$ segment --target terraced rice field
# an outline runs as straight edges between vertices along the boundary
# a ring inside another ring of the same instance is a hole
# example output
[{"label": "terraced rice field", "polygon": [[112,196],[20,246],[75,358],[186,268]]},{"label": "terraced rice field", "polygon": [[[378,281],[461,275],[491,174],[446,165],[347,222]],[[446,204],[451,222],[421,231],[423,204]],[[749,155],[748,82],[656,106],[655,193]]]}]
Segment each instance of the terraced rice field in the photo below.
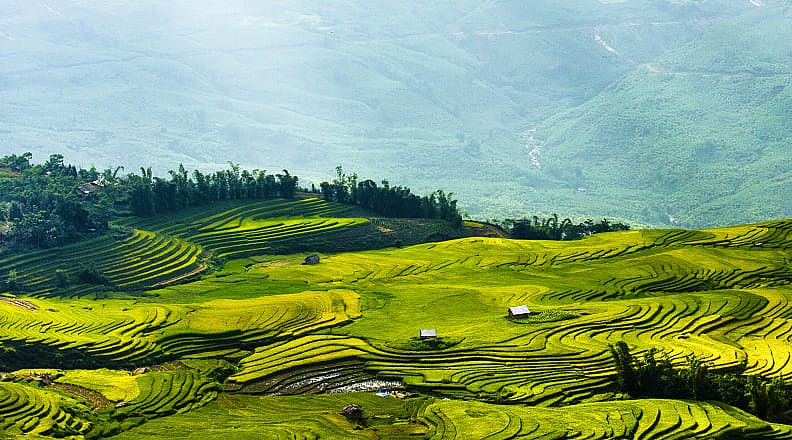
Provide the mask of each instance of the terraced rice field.
[{"label": "terraced rice field", "polygon": [[[120,439],[211,436],[235,438],[404,438],[414,435],[435,439],[498,438],[751,438],[792,439],[792,427],[764,422],[744,412],[719,403],[653,399],[624,400],[614,387],[614,367],[607,345],[623,340],[638,354],[654,348],[677,363],[694,354],[715,371],[746,364],[746,374],[776,377],[792,374],[792,220],[702,231],[654,230],[600,234],[576,242],[526,241],[479,237],[362,252],[325,255],[319,265],[300,265],[303,255],[252,255],[248,240],[271,243],[267,230],[314,221],[319,235],[327,218],[260,218],[256,207],[229,212],[197,212],[178,218],[140,220],[128,226],[224,256],[224,269],[200,280],[150,291],[146,296],[124,297],[122,291],[100,300],[32,297],[0,302],[0,339],[18,350],[45,349],[90,360],[76,370],[52,364],[57,358],[44,356],[35,368],[65,368],[52,385],[32,386],[24,379],[30,371],[9,374],[0,384],[0,398],[31,407],[32,418],[10,410],[5,433],[52,433],[58,422],[80,436],[91,432],[118,433]],[[370,425],[358,429],[339,413],[347,402],[362,405]],[[419,329],[435,328],[445,344],[434,350],[414,341]],[[80,412],[61,408],[88,408],[93,400],[106,402],[106,418],[79,418]],[[401,385],[419,396],[406,399],[375,396],[372,391]],[[522,304],[536,313],[531,320],[507,320],[507,307]],[[132,377],[133,368],[155,366],[154,370]],[[276,201],[260,212],[277,212]],[[307,209],[314,209],[315,201],[300,201]]]},{"label": "terraced rice field", "polygon": [[[274,253],[296,241],[308,241],[350,229],[367,223],[368,219],[347,216],[358,213],[354,207],[327,202],[314,198],[293,200],[276,200],[247,203],[221,203],[216,206],[193,209],[184,214],[146,218],[129,218],[118,223],[128,229],[128,234],[105,235],[59,248],[8,256],[0,260],[0,279],[6,278],[13,270],[22,289],[40,296],[79,296],[108,289],[99,286],[82,282],[79,275],[85,268],[94,268],[104,275],[113,288],[123,290],[149,289],[165,286],[199,274],[206,269],[210,259],[229,259]],[[58,281],[57,270],[62,270],[68,280],[66,284]]]},{"label": "terraced rice field", "polygon": [[567,408],[507,407],[468,402],[437,402],[430,405],[424,410],[423,416],[432,427],[427,438],[438,439],[489,438],[496,439],[527,438],[558,439],[574,438],[579,439],[602,439],[625,438],[643,439],[664,438],[682,439],[699,438],[737,438],[786,439],[792,437],[792,430],[789,426],[768,424],[732,407],[710,403],[647,399],[627,402],[582,404]]},{"label": "terraced rice field", "polygon": [[[231,356],[242,351],[245,346],[283,339],[346,322],[360,315],[357,293],[349,291],[321,291],[287,295],[271,296],[246,300],[215,300],[197,304],[155,304],[116,300],[95,301],[75,300],[35,299],[29,301],[38,308],[31,311],[6,302],[0,302],[0,337],[7,344],[16,342],[28,345],[41,345],[63,350],[78,351],[85,364],[134,365],[187,357],[216,357]],[[44,368],[49,365],[32,365],[31,367]]]},{"label": "terraced rice field", "polygon": [[[167,438],[171,434],[186,433],[183,438],[198,438],[202,435],[219,436],[236,439],[269,438],[299,438],[362,439],[375,438],[490,439],[533,438],[540,439],[603,439],[626,438],[645,439],[668,438],[679,439],[702,438],[791,439],[792,432],[788,426],[767,423],[733,408],[716,404],[663,400],[647,400],[574,405],[565,409],[505,406],[466,401],[442,401],[434,399],[415,399],[407,401],[354,393],[340,397],[336,395],[289,397],[259,397],[239,396],[225,397],[192,413],[153,421],[117,437],[121,439]],[[351,402],[370,412],[371,423],[366,429],[356,429],[337,413],[337,408]]]},{"label": "terraced rice field", "polygon": [[[321,267],[297,266],[252,268],[250,273],[265,273],[271,280],[304,279],[321,286],[351,286],[363,296],[364,318],[342,329],[347,338],[311,339],[263,348],[241,361],[242,370],[229,380],[245,383],[268,379],[271,384],[282,380],[272,368],[278,364],[301,369],[301,375],[326,375],[328,358],[337,362],[364,361],[366,369],[379,375],[403,378],[410,385],[433,390],[442,389],[453,395],[548,406],[610,399],[612,367],[607,345],[622,339],[638,351],[654,348],[679,361],[692,353],[707,361],[712,368],[730,368],[747,361],[748,373],[774,376],[792,373],[790,358],[790,266],[788,261],[790,222],[747,228],[698,232],[668,231],[640,231],[596,236],[576,243],[515,241],[493,238],[465,239],[395,251],[387,250],[329,257]],[[421,328],[437,328],[441,335],[463,341],[442,352],[405,352],[403,343]],[[521,325],[504,319],[507,306],[524,303],[536,311],[564,311],[577,318]],[[299,353],[289,347],[300,346]]]},{"label": "terraced rice field", "polygon": [[180,214],[175,219],[171,216],[158,216],[153,218],[126,222],[128,226],[149,230],[175,237],[186,239],[212,252],[215,257],[225,260],[269,253],[279,244],[296,240],[314,239],[318,236],[336,232],[366,223],[366,218],[352,217],[357,211],[353,206],[330,203],[314,198],[308,198],[295,201],[277,200],[248,203],[228,209],[223,208],[201,209],[197,212],[185,215]]},{"label": "terraced rice field", "polygon": [[[144,287],[173,278],[193,270],[201,264],[202,249],[195,244],[149,231],[133,230],[128,236],[116,239],[110,236],[103,236],[59,248],[28,253],[21,256],[7,256],[0,263],[4,269],[4,276],[10,271],[16,271],[19,283],[26,289],[46,295],[55,295],[63,293],[75,294],[91,290],[91,285],[80,285],[78,274],[83,267],[94,267],[106,276],[113,285],[122,288]],[[56,280],[56,269],[64,270],[75,286],[58,288]]]},{"label": "terraced rice field", "polygon": [[49,431],[54,427],[79,433],[87,432],[90,428],[90,423],[75,417],[71,414],[63,410],[62,405],[75,402],[70,399],[55,392],[45,391],[32,386],[10,382],[0,382],[0,413],[2,417],[0,421],[0,432],[9,436],[32,436]]}]

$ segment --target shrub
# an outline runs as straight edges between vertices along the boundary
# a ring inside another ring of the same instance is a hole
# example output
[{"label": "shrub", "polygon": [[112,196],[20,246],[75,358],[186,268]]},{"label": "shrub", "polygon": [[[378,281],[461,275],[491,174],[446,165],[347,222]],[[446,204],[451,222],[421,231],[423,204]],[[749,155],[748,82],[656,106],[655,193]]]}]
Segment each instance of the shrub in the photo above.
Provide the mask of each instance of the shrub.
[{"label": "shrub", "polygon": [[55,269],[55,282],[57,286],[62,288],[67,287],[70,283],[70,277],[68,272],[64,269]]},{"label": "shrub", "polygon": [[17,271],[12,269],[8,271],[8,274],[4,284],[5,289],[11,291],[18,290],[20,287],[18,279],[18,275]]},{"label": "shrub", "polygon": [[609,346],[617,373],[616,377],[619,390],[633,397],[690,399],[697,400],[718,400],[750,412],[765,420],[782,423],[789,423],[792,419],[792,387],[780,377],[769,379],[758,376],[744,376],[745,366],[743,365],[735,371],[721,372],[711,372],[703,362],[694,356],[687,357],[687,365],[683,368],[675,368],[667,357],[658,360],[656,350],[650,349],[641,360],[632,355],[624,340]]},{"label": "shrub", "polygon": [[98,269],[92,264],[81,267],[77,274],[78,279],[84,283],[88,284],[101,285],[109,285],[111,284],[108,278]]}]

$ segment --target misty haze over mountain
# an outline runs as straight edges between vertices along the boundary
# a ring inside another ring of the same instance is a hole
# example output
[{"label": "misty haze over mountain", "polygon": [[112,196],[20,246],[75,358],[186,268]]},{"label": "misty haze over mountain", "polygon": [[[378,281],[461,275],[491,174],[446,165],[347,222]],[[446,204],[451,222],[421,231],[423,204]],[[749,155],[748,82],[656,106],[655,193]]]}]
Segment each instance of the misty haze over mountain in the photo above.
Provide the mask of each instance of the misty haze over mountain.
[{"label": "misty haze over mountain", "polygon": [[306,180],[327,178],[338,164],[365,177],[386,178],[420,192],[440,187],[460,197],[462,210],[487,218],[557,212],[562,215],[615,217],[653,225],[698,226],[745,222],[792,216],[792,122],[792,2],[787,0],[461,1],[152,1],[0,0],[0,154],[32,150],[37,161],[56,151],[74,163],[103,167],[121,163],[130,171],[149,164],[160,174],[180,164],[209,171],[230,161],[274,171],[286,168]]}]

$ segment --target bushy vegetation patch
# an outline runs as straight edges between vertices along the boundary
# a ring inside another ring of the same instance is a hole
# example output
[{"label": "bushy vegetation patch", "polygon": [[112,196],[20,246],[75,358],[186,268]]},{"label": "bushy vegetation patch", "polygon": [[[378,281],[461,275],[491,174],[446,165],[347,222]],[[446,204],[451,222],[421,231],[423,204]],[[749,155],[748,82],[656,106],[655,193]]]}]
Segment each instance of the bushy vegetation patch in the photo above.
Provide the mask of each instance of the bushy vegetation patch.
[{"label": "bushy vegetation patch", "polygon": [[521,318],[516,318],[510,319],[512,322],[520,324],[528,324],[537,323],[554,322],[577,318],[581,315],[573,311],[559,310],[550,310],[538,311],[533,311],[529,316]]},{"label": "bushy vegetation patch", "polygon": [[418,337],[414,337],[402,344],[391,344],[390,346],[396,349],[414,351],[431,351],[444,350],[455,346],[462,342],[463,338],[452,338],[442,337],[426,339],[422,339]]},{"label": "bushy vegetation patch", "polygon": [[619,389],[631,396],[638,397],[689,399],[698,400],[716,400],[749,411],[764,420],[782,423],[792,423],[792,387],[780,376],[773,378],[744,375],[745,365],[741,365],[729,371],[713,371],[708,368],[707,363],[699,359],[694,355],[689,355],[681,368],[675,367],[672,361],[667,357],[658,358],[658,352],[654,349],[650,349],[641,357],[632,353],[622,340],[609,347],[616,367]]}]

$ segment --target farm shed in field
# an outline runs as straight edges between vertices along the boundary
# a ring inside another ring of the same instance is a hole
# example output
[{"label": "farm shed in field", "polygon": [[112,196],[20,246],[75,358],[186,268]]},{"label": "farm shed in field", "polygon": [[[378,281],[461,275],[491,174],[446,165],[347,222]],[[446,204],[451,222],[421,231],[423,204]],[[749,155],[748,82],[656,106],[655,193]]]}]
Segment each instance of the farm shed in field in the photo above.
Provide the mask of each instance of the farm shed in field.
[{"label": "farm shed in field", "polygon": [[308,256],[307,256],[302,264],[305,265],[314,265],[319,264],[320,260],[320,256],[317,254],[312,254]]},{"label": "farm shed in field", "polygon": [[358,423],[362,422],[364,418],[363,413],[363,409],[359,405],[353,404],[345,405],[341,413],[344,416],[349,420]]},{"label": "farm shed in field", "polygon": [[510,307],[508,310],[508,315],[510,319],[524,318],[530,316],[531,313],[529,309],[526,305],[519,305],[521,306]]},{"label": "farm shed in field", "polygon": [[424,329],[420,330],[419,335],[420,339],[430,339],[435,338],[437,337],[437,333],[436,329]]}]

